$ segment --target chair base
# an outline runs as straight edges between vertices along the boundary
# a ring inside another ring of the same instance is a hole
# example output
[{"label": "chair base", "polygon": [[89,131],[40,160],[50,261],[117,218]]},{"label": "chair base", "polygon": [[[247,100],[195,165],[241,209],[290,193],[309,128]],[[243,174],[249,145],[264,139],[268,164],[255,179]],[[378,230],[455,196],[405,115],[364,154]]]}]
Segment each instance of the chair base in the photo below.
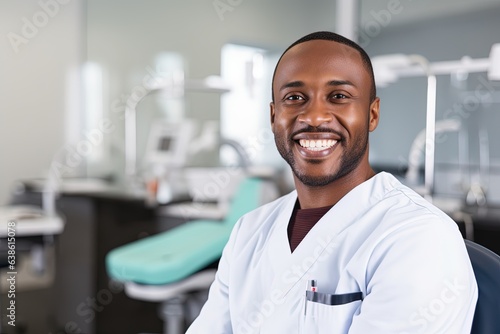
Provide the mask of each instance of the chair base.
[{"label": "chair base", "polygon": [[190,291],[207,289],[212,283],[215,277],[216,269],[206,269],[190,276],[183,280],[171,284],[161,285],[144,285],[131,282],[125,282],[125,293],[129,296],[136,299],[141,300],[155,302],[161,302],[178,296]]},{"label": "chair base", "polygon": [[175,283],[163,285],[143,285],[131,282],[125,282],[125,293],[130,297],[140,300],[154,302],[162,302],[160,309],[160,317],[164,322],[164,334],[181,334],[185,332],[185,324],[193,320],[200,308],[201,301],[197,301],[190,292],[197,291],[207,291],[215,277],[216,269],[206,269],[195,274],[181,281]]}]

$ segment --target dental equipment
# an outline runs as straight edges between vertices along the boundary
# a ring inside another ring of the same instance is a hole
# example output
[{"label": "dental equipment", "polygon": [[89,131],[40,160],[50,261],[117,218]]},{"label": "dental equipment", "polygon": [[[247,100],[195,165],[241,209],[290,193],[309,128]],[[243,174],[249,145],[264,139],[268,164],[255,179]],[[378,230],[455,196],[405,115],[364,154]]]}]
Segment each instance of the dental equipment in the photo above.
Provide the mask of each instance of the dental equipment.
[{"label": "dental equipment", "polygon": [[185,165],[187,157],[189,143],[192,138],[194,126],[194,121],[186,119],[181,122],[170,122],[160,121],[152,124],[149,136],[143,165],[146,172],[147,203],[152,206],[159,204],[166,204],[175,201],[189,198],[187,189],[182,176],[182,169]]},{"label": "dental equipment", "polygon": [[400,54],[377,57],[373,59],[373,63],[375,75],[375,79],[382,85],[393,82],[398,78],[398,74],[394,71],[398,69],[403,69],[414,64],[418,65],[423,71],[427,79],[427,102],[426,111],[425,150],[425,164],[424,187],[424,197],[431,200],[434,190],[434,164],[435,142],[436,93],[436,77],[427,59],[419,55],[405,55]]},{"label": "dental equipment", "polygon": [[220,93],[228,92],[230,89],[219,77],[213,76],[200,80],[191,79],[186,81],[183,75],[174,75],[168,80],[165,78],[156,78],[144,84],[144,88],[145,92],[141,96],[137,97],[132,94],[127,99],[125,110],[125,168],[127,177],[133,180],[137,173],[137,121],[136,117],[138,104],[147,96],[152,93],[158,91],[163,91],[169,93],[173,97],[182,97],[185,91],[196,91]]},{"label": "dental equipment", "polygon": [[16,272],[18,276],[17,285],[23,290],[44,288],[51,285],[55,278],[55,237],[63,232],[65,223],[63,218],[56,211],[56,200],[59,190],[58,180],[54,173],[50,173],[48,178],[44,184],[42,192],[42,208],[31,205],[16,205],[0,206],[0,252],[5,253],[12,251],[12,244],[15,248],[15,254],[13,262],[9,262],[8,272]]},{"label": "dental equipment", "polygon": [[[421,154],[425,151],[426,141],[426,129],[423,129],[415,138],[413,142],[409,153],[408,160],[408,168],[407,172],[405,176],[411,185],[417,185],[419,180],[419,170]],[[451,132],[458,132],[461,128],[461,122],[456,119],[444,119],[446,120],[437,121],[435,125],[435,130],[436,134],[438,133]]]},{"label": "dental equipment", "polygon": [[132,298],[154,302],[162,302],[161,313],[165,321],[163,333],[176,334],[184,332],[183,323],[186,316],[183,305],[188,302],[189,292],[206,291],[214,279],[215,271],[211,264],[218,260],[227,241],[234,225],[242,215],[276,198],[278,194],[275,184],[267,180],[252,177],[248,177],[239,183],[237,191],[233,194],[229,211],[222,221],[212,220],[193,220],[179,226],[156,235],[141,239],[114,249],[106,255],[106,266],[109,276],[113,279],[124,282],[125,286],[125,292]]},{"label": "dental equipment", "polygon": [[[448,75],[460,71],[468,73],[477,73],[484,72],[488,74],[488,79],[493,81],[500,80],[500,43],[493,44],[488,58],[478,58],[474,59],[469,57],[464,56],[460,60],[452,61],[442,61],[429,63],[429,70],[435,75]],[[420,64],[411,61],[412,56],[403,54],[390,54],[372,57],[372,61],[377,85],[381,87],[385,87],[403,77],[413,77],[425,75],[425,71]]]},{"label": "dental equipment", "polygon": [[431,63],[426,59],[419,55],[405,55],[401,54],[378,56],[372,59],[376,83],[379,87],[384,87],[396,81],[401,77],[410,77],[424,75],[427,77],[427,90],[425,160],[424,195],[428,200],[432,200],[432,196],[434,192],[434,156],[435,150],[436,112],[436,75],[450,74],[459,71],[471,73],[474,72],[487,72],[489,80],[500,80],[500,42],[492,46],[489,58],[472,59],[468,57],[464,57],[458,61],[447,61]]}]

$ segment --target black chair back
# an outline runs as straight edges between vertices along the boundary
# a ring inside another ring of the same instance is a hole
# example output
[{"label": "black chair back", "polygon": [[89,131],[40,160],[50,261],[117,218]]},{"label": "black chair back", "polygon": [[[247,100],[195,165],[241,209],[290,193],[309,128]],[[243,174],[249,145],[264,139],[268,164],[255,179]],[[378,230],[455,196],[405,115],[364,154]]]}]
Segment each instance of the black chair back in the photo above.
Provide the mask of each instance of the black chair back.
[{"label": "black chair back", "polygon": [[465,240],[466,247],[471,261],[478,286],[479,294],[474,317],[471,334],[500,334],[500,256],[488,249],[469,240]]}]

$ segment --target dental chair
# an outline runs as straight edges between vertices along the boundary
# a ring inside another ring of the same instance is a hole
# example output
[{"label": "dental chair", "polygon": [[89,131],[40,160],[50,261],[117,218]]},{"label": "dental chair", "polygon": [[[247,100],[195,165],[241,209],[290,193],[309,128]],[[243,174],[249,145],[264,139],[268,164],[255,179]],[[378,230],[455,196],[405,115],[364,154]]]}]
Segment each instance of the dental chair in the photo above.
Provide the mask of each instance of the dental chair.
[{"label": "dental chair", "polygon": [[479,291],[472,327],[471,334],[496,334],[500,333],[500,256],[486,248],[469,240],[465,240],[466,247],[470,258],[476,279]]},{"label": "dental chair", "polygon": [[[234,225],[241,216],[257,207],[278,197],[278,191],[274,183],[260,178],[249,177],[242,180],[231,201],[229,210],[224,220],[194,220],[159,234],[139,240],[112,250],[106,257],[106,266],[109,276],[113,279],[123,282],[125,287],[125,292],[129,297],[141,300],[155,302],[161,302],[160,315],[164,321],[164,333],[173,334],[184,333],[186,325],[194,319],[199,311],[198,305],[194,305],[197,310],[193,311],[193,300],[200,299],[198,292],[204,295],[215,278],[216,265],[228,240]],[[191,307],[191,312],[185,311]]]}]

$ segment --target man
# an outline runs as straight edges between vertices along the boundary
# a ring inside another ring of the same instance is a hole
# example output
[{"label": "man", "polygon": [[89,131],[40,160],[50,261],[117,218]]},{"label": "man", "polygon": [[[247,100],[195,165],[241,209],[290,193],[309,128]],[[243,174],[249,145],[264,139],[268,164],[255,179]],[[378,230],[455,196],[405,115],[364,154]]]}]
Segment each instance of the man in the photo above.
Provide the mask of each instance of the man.
[{"label": "man", "polygon": [[188,334],[207,333],[308,333],[386,334],[391,333],[470,333],[477,297],[477,288],[472,269],[463,241],[455,223],[443,213],[387,173],[375,174],[368,162],[368,134],[376,128],[379,121],[379,99],[376,95],[371,62],[365,51],[352,41],[331,32],[317,32],[301,38],[285,51],[276,67],[272,85],[271,124],[279,152],[292,168],[296,191],[245,215],[238,222],[223,253],[216,278],[210,290],[209,298],[198,318],[188,330]]}]

